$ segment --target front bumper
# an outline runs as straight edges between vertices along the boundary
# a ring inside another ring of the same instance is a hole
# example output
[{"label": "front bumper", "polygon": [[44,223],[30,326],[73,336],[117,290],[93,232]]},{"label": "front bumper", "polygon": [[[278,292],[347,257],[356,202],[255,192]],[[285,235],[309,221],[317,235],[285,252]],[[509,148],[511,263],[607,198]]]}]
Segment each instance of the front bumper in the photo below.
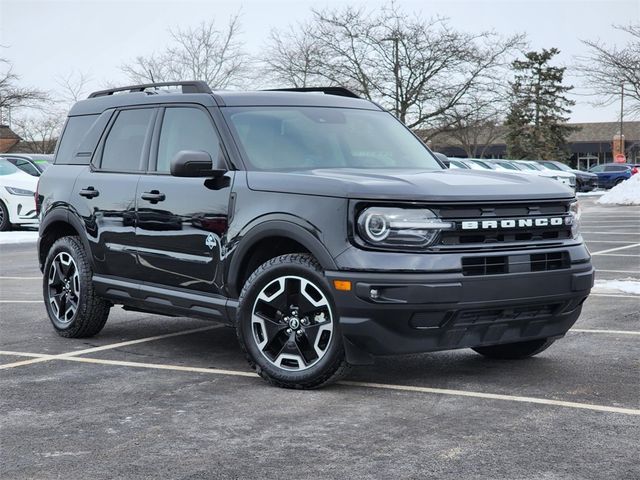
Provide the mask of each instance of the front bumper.
[{"label": "front bumper", "polygon": [[11,195],[1,199],[7,207],[9,215],[10,223],[15,224],[38,224],[38,218],[35,204],[35,200],[33,196]]},{"label": "front bumper", "polygon": [[598,188],[598,178],[577,178],[577,190],[582,192],[586,192],[591,191]]},{"label": "front bumper", "polygon": [[465,276],[461,273],[388,273],[333,271],[326,272],[327,279],[350,279],[353,286],[351,291],[334,291],[334,297],[339,316],[348,362],[355,364],[372,363],[373,356],[412,353],[510,343],[548,337],[555,338],[563,336],[578,318],[583,303],[593,286],[594,269],[588,260],[561,270],[477,276]]}]

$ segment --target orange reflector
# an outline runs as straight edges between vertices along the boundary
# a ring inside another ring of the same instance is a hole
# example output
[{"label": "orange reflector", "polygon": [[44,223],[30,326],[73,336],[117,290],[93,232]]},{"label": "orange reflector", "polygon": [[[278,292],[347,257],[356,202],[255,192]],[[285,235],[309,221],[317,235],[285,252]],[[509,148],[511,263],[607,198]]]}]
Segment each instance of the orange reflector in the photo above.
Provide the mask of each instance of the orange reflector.
[{"label": "orange reflector", "polygon": [[350,291],[351,289],[351,281],[347,280],[333,280],[333,283],[336,290],[345,291]]}]

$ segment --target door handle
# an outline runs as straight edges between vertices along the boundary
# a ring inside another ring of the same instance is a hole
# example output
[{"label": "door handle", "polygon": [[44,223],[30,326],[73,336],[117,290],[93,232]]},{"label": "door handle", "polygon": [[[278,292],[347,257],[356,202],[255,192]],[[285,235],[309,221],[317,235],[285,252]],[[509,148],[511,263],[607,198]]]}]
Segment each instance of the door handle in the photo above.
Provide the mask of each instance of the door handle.
[{"label": "door handle", "polygon": [[166,197],[164,193],[162,193],[157,190],[153,190],[149,192],[144,192],[141,196],[142,199],[154,204],[165,200]]},{"label": "door handle", "polygon": [[79,191],[79,195],[90,199],[99,196],[99,191],[97,190],[92,186],[89,186]]}]

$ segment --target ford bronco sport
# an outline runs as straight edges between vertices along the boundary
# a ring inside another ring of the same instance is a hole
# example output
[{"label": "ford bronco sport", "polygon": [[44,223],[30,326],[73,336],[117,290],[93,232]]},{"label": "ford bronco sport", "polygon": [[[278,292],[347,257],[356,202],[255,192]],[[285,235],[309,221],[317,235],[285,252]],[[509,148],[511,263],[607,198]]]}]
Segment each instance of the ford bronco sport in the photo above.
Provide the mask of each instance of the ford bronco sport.
[{"label": "ford bronco sport", "polygon": [[203,82],[179,82],[126,87],[97,92],[71,108],[53,163],[42,175],[36,195],[41,223],[38,247],[46,309],[55,330],[64,337],[88,337],[101,331],[114,304],[131,310],[215,320],[233,325],[251,366],[273,385],[298,388],[318,387],[343,376],[350,364],[371,364],[375,356],[471,347],[487,357],[516,359],[538,354],[567,332],[577,319],[593,284],[594,270],[578,230],[580,213],[572,190],[552,180],[486,171],[445,169],[426,146],[390,113],[342,88],[327,88],[248,92],[211,91]]}]

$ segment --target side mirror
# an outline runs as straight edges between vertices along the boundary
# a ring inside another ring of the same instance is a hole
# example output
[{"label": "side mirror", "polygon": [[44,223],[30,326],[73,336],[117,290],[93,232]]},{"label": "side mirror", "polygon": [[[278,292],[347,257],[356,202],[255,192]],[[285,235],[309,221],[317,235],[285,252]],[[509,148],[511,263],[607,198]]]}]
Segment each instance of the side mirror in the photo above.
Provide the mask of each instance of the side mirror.
[{"label": "side mirror", "polygon": [[226,171],[225,169],[220,169],[218,165],[214,166],[213,161],[209,153],[202,151],[181,150],[177,153],[170,163],[170,172],[172,176],[183,177],[212,177],[214,178],[222,176]]}]

